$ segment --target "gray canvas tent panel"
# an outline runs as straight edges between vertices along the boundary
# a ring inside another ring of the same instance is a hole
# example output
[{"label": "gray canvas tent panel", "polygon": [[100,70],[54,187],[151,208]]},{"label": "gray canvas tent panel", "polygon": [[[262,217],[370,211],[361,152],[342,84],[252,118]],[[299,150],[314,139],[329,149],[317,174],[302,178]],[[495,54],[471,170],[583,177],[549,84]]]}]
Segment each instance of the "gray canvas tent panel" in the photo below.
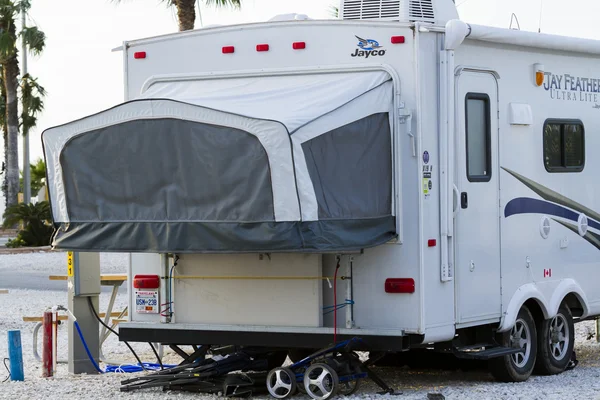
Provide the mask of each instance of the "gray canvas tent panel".
[{"label": "gray canvas tent panel", "polygon": [[[395,236],[395,219],[392,211],[391,84],[380,75],[365,77],[361,95],[349,98],[342,96],[336,104],[329,104],[325,113],[315,110],[312,120],[295,115],[294,120],[299,132],[291,134],[285,121],[260,119],[169,99],[142,99],[126,103],[92,116],[44,132],[43,139],[54,222],[58,229],[53,244],[57,248],[85,251],[186,252],[203,253],[311,251],[316,252],[354,250],[385,243]],[[318,203],[318,217],[307,217],[302,207],[309,209]],[[288,82],[285,92],[289,94],[292,84]],[[356,185],[363,180],[366,186]]]},{"label": "gray canvas tent panel", "polygon": [[391,138],[388,113],[377,113],[323,134],[302,144],[310,177],[313,183],[318,205],[318,217],[320,221],[331,219],[357,219],[389,216],[392,208],[390,185],[392,179]]},{"label": "gray canvas tent panel", "polygon": [[61,160],[69,212],[72,221],[91,222],[111,221],[115,222],[148,221],[213,221],[236,222],[240,221],[271,222],[275,220],[273,199],[267,154],[257,138],[249,133],[236,129],[180,120],[155,119],[130,121],[86,133],[69,141],[62,152]]}]

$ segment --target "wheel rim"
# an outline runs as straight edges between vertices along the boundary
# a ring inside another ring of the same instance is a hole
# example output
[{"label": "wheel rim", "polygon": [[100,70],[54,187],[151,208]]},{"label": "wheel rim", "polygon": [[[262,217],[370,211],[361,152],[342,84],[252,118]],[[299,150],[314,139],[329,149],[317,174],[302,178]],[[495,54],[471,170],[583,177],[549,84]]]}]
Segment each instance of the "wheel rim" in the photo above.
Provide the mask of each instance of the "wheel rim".
[{"label": "wheel rim", "polygon": [[325,399],[332,395],[335,386],[334,379],[329,370],[321,366],[317,366],[311,369],[305,376],[305,389],[312,399]]},{"label": "wheel rim", "polygon": [[290,393],[292,390],[292,378],[285,370],[281,369],[273,369],[269,374],[267,378],[267,388],[270,394],[274,397],[279,399],[283,399],[290,395]]},{"label": "wheel rim", "polygon": [[523,319],[518,319],[510,333],[511,347],[521,349],[521,351],[511,355],[512,361],[517,368],[523,368],[529,360],[531,349],[531,333],[529,328]]},{"label": "wheel rim", "polygon": [[568,323],[564,315],[559,314],[552,319],[549,328],[549,338],[548,342],[550,349],[550,353],[553,358],[558,361],[563,360],[567,354],[568,349],[570,342],[570,335]]}]

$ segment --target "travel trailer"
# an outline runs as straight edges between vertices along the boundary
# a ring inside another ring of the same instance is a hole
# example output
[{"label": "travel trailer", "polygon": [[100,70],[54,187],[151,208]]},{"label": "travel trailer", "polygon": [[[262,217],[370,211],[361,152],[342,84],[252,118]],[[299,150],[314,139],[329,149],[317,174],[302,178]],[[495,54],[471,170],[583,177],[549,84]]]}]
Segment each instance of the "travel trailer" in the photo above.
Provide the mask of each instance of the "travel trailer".
[{"label": "travel trailer", "polygon": [[573,323],[600,315],[600,190],[596,174],[600,167],[592,150],[600,147],[600,75],[600,41],[472,25],[460,20],[452,0],[346,0],[341,3],[339,20],[294,19],[196,30],[123,43],[125,102],[107,110],[45,131],[43,137],[53,218],[57,228],[53,247],[84,252],[131,252],[129,275],[130,320],[119,328],[121,340],[186,345],[244,345],[280,347],[294,353],[352,337],[360,337],[371,351],[398,352],[429,346],[465,358],[488,359],[492,373],[502,381],[525,381],[535,369],[548,375],[562,372],[570,362],[575,338]]}]

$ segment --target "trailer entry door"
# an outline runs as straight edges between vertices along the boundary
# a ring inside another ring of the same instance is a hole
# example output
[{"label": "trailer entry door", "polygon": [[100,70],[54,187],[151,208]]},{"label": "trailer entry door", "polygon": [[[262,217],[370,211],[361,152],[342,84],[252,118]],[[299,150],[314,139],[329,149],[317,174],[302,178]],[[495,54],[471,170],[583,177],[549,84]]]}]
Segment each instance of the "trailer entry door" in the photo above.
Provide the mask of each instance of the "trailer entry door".
[{"label": "trailer entry door", "polygon": [[456,270],[457,322],[461,324],[480,323],[484,321],[498,321],[501,315],[500,262],[498,139],[498,98],[496,78],[489,72],[463,72],[458,79],[458,143],[456,167],[458,172],[457,186],[460,194],[458,204],[460,208],[456,221]]}]

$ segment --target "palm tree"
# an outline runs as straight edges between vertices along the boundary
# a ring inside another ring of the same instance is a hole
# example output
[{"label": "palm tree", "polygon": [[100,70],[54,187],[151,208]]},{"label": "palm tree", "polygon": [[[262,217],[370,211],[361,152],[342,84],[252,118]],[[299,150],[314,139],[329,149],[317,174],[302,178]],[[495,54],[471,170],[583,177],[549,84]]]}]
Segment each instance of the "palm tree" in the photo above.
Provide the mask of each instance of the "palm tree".
[{"label": "palm tree", "polygon": [[16,204],[7,208],[4,214],[4,220],[3,227],[8,228],[22,224],[23,229],[19,231],[17,238],[7,244],[8,247],[32,246],[45,246],[50,244],[52,234],[54,230],[51,223],[51,215],[49,202],[43,201],[35,204]]},{"label": "palm tree", "polygon": [[[197,0],[160,0],[169,6],[176,7],[179,27],[179,31],[193,30],[196,17],[195,5]],[[233,7],[237,9],[241,8],[241,0],[203,0],[204,4],[209,5],[213,5],[217,7]],[[124,0],[112,0],[119,3]]]},{"label": "palm tree", "polygon": [[24,28],[17,32],[15,21],[21,12],[27,12],[30,8],[30,0],[0,0],[0,64],[2,68],[2,77],[4,89],[5,103],[6,149],[6,182],[7,186],[6,201],[8,206],[17,204],[18,200],[19,182],[18,151],[19,123],[18,98],[18,89],[19,67],[17,55],[17,38],[23,38],[30,52],[35,55],[40,54],[45,44],[45,34],[36,27],[30,27]]},{"label": "palm tree", "polygon": [[[36,195],[43,186],[45,185],[46,171],[45,161],[40,158],[34,164],[30,164],[31,182],[31,187],[32,197]],[[21,185],[21,190],[23,190],[23,180],[22,175],[20,179]]]}]

